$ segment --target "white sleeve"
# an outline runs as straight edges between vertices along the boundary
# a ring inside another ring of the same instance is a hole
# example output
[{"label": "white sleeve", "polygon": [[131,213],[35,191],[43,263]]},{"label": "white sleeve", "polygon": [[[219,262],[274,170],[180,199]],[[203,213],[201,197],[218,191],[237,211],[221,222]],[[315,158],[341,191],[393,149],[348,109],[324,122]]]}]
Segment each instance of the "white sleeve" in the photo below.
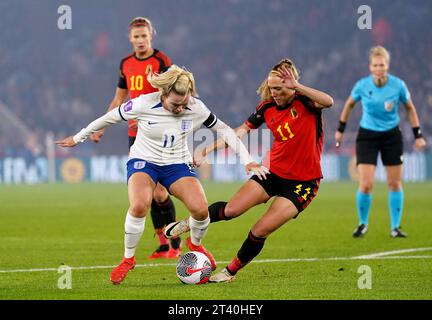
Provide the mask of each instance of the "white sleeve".
[{"label": "white sleeve", "polygon": [[117,123],[123,120],[120,111],[119,106],[107,113],[103,116],[97,119],[90,123],[87,127],[83,129],[72,137],[75,143],[81,143],[85,141],[91,134],[112,124]]},{"label": "white sleeve", "polygon": [[215,118],[214,116],[208,108],[202,101],[197,98],[194,97],[195,101],[195,103],[198,105],[194,108],[193,112],[195,113],[195,118],[200,124],[200,126],[203,125],[207,127],[207,128],[211,128],[214,124],[211,119]]},{"label": "white sleeve", "polygon": [[234,130],[227,125],[222,121],[220,119],[216,119],[215,124],[210,128],[216,131],[221,134],[222,139],[226,142],[231,149],[238,155],[242,164],[245,165],[254,161],[241,140],[239,139]]},{"label": "white sleeve", "polygon": [[144,94],[138,97],[127,101],[116,108],[107,113],[103,116],[95,120],[86,127],[76,134],[73,138],[76,143],[81,143],[85,141],[91,134],[99,130],[104,128],[109,125],[120,122],[122,120],[126,121],[130,119],[136,119],[143,114],[144,100]]},{"label": "white sleeve", "polygon": [[118,109],[118,112],[123,120],[137,119],[137,118],[145,113],[145,109],[147,104],[145,99],[145,95],[140,95],[140,96],[133,99],[131,99],[120,105]]}]

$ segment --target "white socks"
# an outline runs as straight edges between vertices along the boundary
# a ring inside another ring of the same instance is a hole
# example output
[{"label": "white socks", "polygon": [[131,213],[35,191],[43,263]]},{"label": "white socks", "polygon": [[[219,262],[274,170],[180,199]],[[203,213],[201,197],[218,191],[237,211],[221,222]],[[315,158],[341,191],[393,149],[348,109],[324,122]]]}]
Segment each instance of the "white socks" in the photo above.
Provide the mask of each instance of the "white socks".
[{"label": "white socks", "polygon": [[209,224],[210,224],[210,217],[206,217],[208,218],[202,221],[196,220],[190,216],[189,219],[190,232],[191,238],[191,242],[195,245],[200,245],[202,240],[207,232]]},{"label": "white socks", "polygon": [[[125,236],[124,241],[125,249],[124,258],[132,258],[135,254],[136,248],[141,237],[144,231],[145,225],[145,217],[141,218],[133,217],[128,211],[126,216],[125,223]],[[191,242],[195,245],[200,245],[202,240],[206,234],[210,223],[210,217],[207,217],[207,219],[200,221],[193,218],[189,216],[189,224],[190,228]]]},{"label": "white socks", "polygon": [[125,236],[124,241],[125,249],[124,258],[130,258],[134,256],[136,248],[141,237],[143,233],[145,225],[145,217],[141,218],[133,217],[128,211],[126,216],[125,223]]}]

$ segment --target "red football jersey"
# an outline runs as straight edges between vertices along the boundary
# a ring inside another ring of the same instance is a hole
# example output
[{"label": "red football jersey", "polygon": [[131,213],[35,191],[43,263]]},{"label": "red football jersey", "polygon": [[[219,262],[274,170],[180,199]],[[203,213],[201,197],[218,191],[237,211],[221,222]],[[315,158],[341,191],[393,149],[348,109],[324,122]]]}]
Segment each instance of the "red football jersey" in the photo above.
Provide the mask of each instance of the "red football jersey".
[{"label": "red football jersey", "polygon": [[305,96],[300,95],[296,95],[295,99],[288,105],[281,107],[276,104],[274,100],[263,101],[257,106],[256,111],[244,122],[250,129],[256,129],[265,122],[274,135],[274,141],[271,149],[263,161],[263,165],[267,166],[273,173],[285,179],[305,181],[323,178],[322,174],[320,162],[323,140],[323,122],[321,109],[315,107],[313,102]]},{"label": "red football jersey", "polygon": [[[120,66],[120,75],[118,83],[118,87],[129,91],[129,95],[131,99],[135,98],[142,94],[152,93],[158,91],[148,83],[146,72],[151,64],[153,72],[158,73],[164,73],[172,64],[171,60],[162,52],[154,48],[154,53],[149,57],[142,59],[138,58],[134,53],[122,59]],[[136,137],[137,132],[131,129],[130,125],[137,121],[129,119],[128,124],[129,124],[128,135],[132,137]]]}]

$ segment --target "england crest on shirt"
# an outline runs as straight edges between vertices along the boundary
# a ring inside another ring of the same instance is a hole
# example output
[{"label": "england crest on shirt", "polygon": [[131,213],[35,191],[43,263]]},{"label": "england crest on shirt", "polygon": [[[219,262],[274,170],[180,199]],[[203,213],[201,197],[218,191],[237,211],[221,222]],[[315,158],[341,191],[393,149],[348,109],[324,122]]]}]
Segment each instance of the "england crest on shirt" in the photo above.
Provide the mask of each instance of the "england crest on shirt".
[{"label": "england crest on shirt", "polygon": [[189,131],[192,127],[192,120],[189,120],[185,119],[187,120],[182,120],[181,125],[181,129],[184,133],[185,132]]}]

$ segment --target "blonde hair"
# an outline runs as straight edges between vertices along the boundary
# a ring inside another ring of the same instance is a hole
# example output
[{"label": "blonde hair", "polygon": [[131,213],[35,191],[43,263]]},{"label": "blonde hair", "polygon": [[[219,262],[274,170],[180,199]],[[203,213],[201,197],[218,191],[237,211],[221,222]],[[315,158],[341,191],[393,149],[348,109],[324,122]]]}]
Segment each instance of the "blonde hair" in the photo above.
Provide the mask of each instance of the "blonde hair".
[{"label": "blonde hair", "polygon": [[386,49],[382,46],[374,46],[376,47],[372,47],[369,52],[369,62],[371,62],[372,57],[384,57],[386,60],[388,65],[390,62],[390,54],[387,49]]},{"label": "blonde hair", "polygon": [[285,58],[275,65],[268,74],[266,78],[261,84],[257,90],[257,94],[260,95],[262,101],[269,100],[271,99],[271,94],[270,90],[268,86],[268,78],[271,76],[276,76],[280,77],[281,76],[280,72],[280,68],[284,66],[291,70],[295,80],[299,80],[299,71],[292,60]]},{"label": "blonde hair", "polygon": [[160,74],[156,74],[152,72],[152,68],[150,67],[147,74],[147,78],[150,84],[154,87],[158,89],[164,96],[168,96],[170,92],[173,92],[180,95],[185,95],[190,94],[193,96],[197,97],[198,95],[196,90],[195,81],[192,73],[188,71],[184,68],[181,68],[176,65],[172,65],[168,70]]}]

